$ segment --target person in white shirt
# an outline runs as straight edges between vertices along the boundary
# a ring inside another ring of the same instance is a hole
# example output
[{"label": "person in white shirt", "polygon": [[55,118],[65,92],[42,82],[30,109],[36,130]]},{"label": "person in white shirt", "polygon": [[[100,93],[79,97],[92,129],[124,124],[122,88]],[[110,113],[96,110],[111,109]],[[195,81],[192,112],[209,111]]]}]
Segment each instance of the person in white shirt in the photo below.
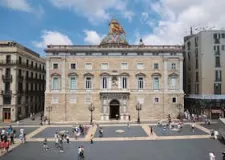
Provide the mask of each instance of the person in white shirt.
[{"label": "person in white shirt", "polygon": [[212,152],[210,152],[209,155],[209,160],[217,160],[214,158],[216,158],[214,153]]}]

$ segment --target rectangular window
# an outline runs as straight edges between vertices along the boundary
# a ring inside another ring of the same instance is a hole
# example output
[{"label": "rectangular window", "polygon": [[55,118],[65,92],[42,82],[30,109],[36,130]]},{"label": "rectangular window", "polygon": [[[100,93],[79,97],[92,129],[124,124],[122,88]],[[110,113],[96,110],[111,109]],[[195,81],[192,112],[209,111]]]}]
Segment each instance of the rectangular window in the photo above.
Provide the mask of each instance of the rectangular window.
[{"label": "rectangular window", "polygon": [[52,96],[52,104],[58,104],[58,96]]},{"label": "rectangular window", "polygon": [[195,66],[197,70],[198,68],[198,59],[196,59],[196,66]]},{"label": "rectangular window", "polygon": [[154,63],[154,67],[152,68],[156,69],[159,69],[159,64],[158,63]]},{"label": "rectangular window", "polygon": [[225,50],[225,45],[222,45],[221,48],[221,50]]},{"label": "rectangular window", "polygon": [[128,81],[127,77],[122,77],[121,80],[122,88],[124,89],[128,88],[127,81]]},{"label": "rectangular window", "polygon": [[159,103],[159,98],[157,97],[154,98],[154,103]]},{"label": "rectangular window", "polygon": [[196,72],[196,82],[199,82],[199,79],[198,72]]},{"label": "rectangular window", "polygon": [[58,90],[59,88],[59,78],[57,77],[53,77],[52,86],[53,91],[54,90]]},{"label": "rectangular window", "polygon": [[214,94],[221,94],[221,83],[215,83],[214,86]]},{"label": "rectangular window", "polygon": [[7,64],[11,63],[11,55],[7,55],[6,58],[6,62]]},{"label": "rectangular window", "polygon": [[92,64],[90,63],[86,63],[85,65],[85,69],[90,70],[92,69]]},{"label": "rectangular window", "polygon": [[199,84],[195,84],[195,94],[199,94]]},{"label": "rectangular window", "polygon": [[216,63],[215,66],[216,67],[220,67],[220,57],[218,56],[215,57],[216,62],[214,63]]},{"label": "rectangular window", "polygon": [[215,81],[217,81],[217,82],[222,80],[221,74],[222,76],[222,71],[218,70],[216,71],[215,72]]},{"label": "rectangular window", "polygon": [[92,78],[90,77],[86,77],[86,89],[91,89],[92,87]]},{"label": "rectangular window", "polygon": [[144,69],[144,63],[137,63],[137,69]]},{"label": "rectangular window", "polygon": [[172,103],[176,103],[176,97],[173,97],[172,99]]},{"label": "rectangular window", "polygon": [[159,77],[154,77],[153,80],[153,89],[155,90],[159,90]]},{"label": "rectangular window", "polygon": [[176,64],[174,63],[171,64],[171,69],[174,70],[176,69]]},{"label": "rectangular window", "polygon": [[85,103],[87,104],[91,104],[92,100],[92,97],[88,95],[85,97]]},{"label": "rectangular window", "polygon": [[225,33],[222,33],[221,36],[223,38],[225,38]]},{"label": "rectangular window", "polygon": [[177,78],[175,77],[171,77],[170,80],[170,86],[169,84],[170,88],[171,89],[176,89],[176,84]]},{"label": "rectangular window", "polygon": [[128,63],[121,63],[121,69],[128,69]]},{"label": "rectangular window", "polygon": [[76,88],[76,77],[70,77],[70,88],[71,90],[75,90]]},{"label": "rectangular window", "polygon": [[56,63],[53,64],[53,69],[58,69],[58,64]]},{"label": "rectangular window", "polygon": [[143,89],[144,87],[144,78],[142,77],[138,77],[138,89]]},{"label": "rectangular window", "polygon": [[73,63],[70,65],[70,69],[76,69],[76,65],[77,64]]},{"label": "rectangular window", "polygon": [[102,87],[103,89],[107,89],[108,87],[108,78],[107,77],[103,77],[102,80]]},{"label": "rectangular window", "polygon": [[106,70],[108,69],[108,63],[102,63],[101,65],[101,69]]}]

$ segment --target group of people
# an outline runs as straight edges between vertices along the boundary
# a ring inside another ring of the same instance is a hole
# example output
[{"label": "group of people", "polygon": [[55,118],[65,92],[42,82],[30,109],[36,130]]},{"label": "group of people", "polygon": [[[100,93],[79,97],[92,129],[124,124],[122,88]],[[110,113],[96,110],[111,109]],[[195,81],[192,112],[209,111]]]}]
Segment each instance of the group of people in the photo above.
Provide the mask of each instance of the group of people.
[{"label": "group of people", "polygon": [[88,127],[89,126],[83,125],[80,124],[80,125],[74,127],[72,131],[74,136],[76,139],[81,135],[83,135],[83,137],[86,133],[87,135]]},{"label": "group of people", "polygon": [[[8,152],[10,145],[14,144],[15,142],[14,143],[14,138],[16,138],[16,131],[11,125],[6,129],[7,128],[3,128],[1,129],[1,133],[0,137],[1,135],[0,148],[1,152],[5,152],[4,151]],[[23,144],[24,143],[25,143],[26,138],[25,137],[26,135],[23,128],[21,128],[20,131],[19,137]]]}]

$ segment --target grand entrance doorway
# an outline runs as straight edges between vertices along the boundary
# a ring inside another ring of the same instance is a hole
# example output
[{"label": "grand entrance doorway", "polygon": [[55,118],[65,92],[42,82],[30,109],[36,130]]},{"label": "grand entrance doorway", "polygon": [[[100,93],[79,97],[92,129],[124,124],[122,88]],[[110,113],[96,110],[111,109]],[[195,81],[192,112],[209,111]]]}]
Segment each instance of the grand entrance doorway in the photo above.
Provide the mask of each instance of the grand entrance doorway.
[{"label": "grand entrance doorway", "polygon": [[3,108],[3,122],[11,122],[11,111],[10,110],[12,109],[8,108]]},{"label": "grand entrance doorway", "polygon": [[120,105],[118,100],[112,100],[110,103],[110,119],[117,119],[118,118],[119,120],[120,114]]}]

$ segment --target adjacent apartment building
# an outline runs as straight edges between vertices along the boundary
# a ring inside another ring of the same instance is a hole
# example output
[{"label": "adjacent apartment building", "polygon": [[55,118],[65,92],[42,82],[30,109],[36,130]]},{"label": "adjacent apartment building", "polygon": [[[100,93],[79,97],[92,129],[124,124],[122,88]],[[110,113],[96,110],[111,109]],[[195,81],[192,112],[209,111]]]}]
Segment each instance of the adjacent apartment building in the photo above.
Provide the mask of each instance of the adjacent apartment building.
[{"label": "adjacent apartment building", "polygon": [[207,115],[211,118],[217,118],[220,116],[224,117],[225,99],[225,82],[224,84],[225,76],[225,30],[207,30],[206,31],[202,31],[196,34],[192,34],[184,38],[185,53],[184,56],[184,90],[186,95],[185,98],[185,107],[193,113],[199,114],[203,113]]},{"label": "adjacent apartment building", "polygon": [[32,113],[36,113],[44,110],[44,102],[45,80],[45,59],[41,58],[38,54],[31,50],[13,41],[0,41],[0,120],[6,122],[15,121],[22,118],[27,117]]},{"label": "adjacent apartment building", "polygon": [[94,120],[108,120],[115,119],[118,115],[120,120],[128,120],[129,116],[133,120],[137,120],[137,105],[141,106],[140,115],[140,119],[157,119],[166,118],[169,113],[173,118],[183,111],[183,101],[184,97],[183,86],[183,46],[171,45],[160,45],[158,46],[144,45],[141,39],[139,45],[131,45],[127,42],[123,28],[116,20],[111,20],[109,27],[109,32],[99,45],[49,45],[46,49],[46,81],[45,104],[45,116],[54,121],[86,121],[90,120],[90,115],[89,106],[93,105],[95,109],[93,113]]}]

